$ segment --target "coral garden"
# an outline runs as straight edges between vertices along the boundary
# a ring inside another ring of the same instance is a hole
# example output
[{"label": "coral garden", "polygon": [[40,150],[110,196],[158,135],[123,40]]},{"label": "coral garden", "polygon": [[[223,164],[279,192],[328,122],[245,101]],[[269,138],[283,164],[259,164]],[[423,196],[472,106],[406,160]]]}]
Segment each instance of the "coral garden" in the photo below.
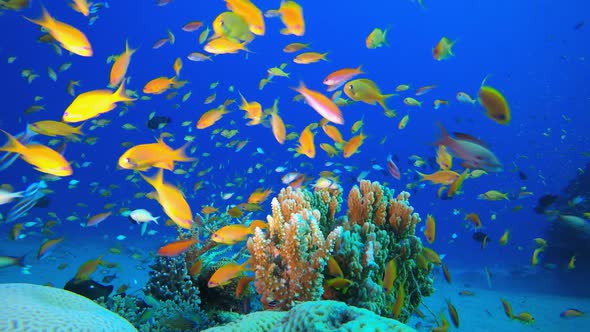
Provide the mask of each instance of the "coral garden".
[{"label": "coral garden", "polygon": [[[394,192],[376,182],[362,181],[348,193],[346,215],[338,216],[342,203],[342,188],[337,185],[315,190],[284,188],[271,201],[271,214],[267,216],[268,228],[255,228],[245,247],[221,245],[211,242],[197,243],[183,254],[175,257],[157,257],[151,267],[150,278],[141,295],[118,294],[101,303],[129,321],[141,331],[170,331],[199,330],[232,322],[234,327],[242,321],[257,325],[256,330],[263,331],[277,327],[280,320],[286,325],[283,311],[298,310],[305,303],[316,303],[313,311],[322,306],[332,306],[339,309],[333,313],[351,321],[368,318],[370,314],[384,320],[384,326],[406,326],[398,322],[406,322],[420,304],[423,297],[433,293],[432,279],[428,276],[433,266],[431,255],[427,255],[419,238],[415,236],[415,227],[422,220],[409,204],[409,193],[403,192],[394,197]],[[223,287],[208,288],[207,281],[217,269],[229,262],[247,260],[255,276],[247,278],[243,272]],[[179,231],[179,240],[194,237],[208,238],[217,229],[230,223],[223,215],[219,217],[200,218],[195,229]],[[258,310],[261,303],[264,312],[241,316]],[[272,323],[263,323],[264,319],[270,319]],[[287,315],[299,315],[292,311]]]}]

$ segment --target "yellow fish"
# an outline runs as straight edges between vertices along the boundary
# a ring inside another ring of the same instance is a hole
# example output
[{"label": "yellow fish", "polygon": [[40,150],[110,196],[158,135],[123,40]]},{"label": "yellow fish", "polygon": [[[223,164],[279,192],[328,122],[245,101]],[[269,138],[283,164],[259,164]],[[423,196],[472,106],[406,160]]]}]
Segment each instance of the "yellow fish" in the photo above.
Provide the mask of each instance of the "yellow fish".
[{"label": "yellow fish", "polygon": [[365,43],[367,48],[372,49],[378,48],[383,46],[384,45],[389,46],[386,39],[387,29],[383,30],[379,28],[375,28],[369,35],[366,39]]},{"label": "yellow fish", "polygon": [[172,171],[174,168],[174,161],[187,162],[194,161],[194,159],[186,156],[185,151],[187,144],[178,149],[174,150],[165,143],[163,138],[159,138],[156,143],[135,145],[129,149],[119,158],[118,165],[124,169],[130,169],[142,171],[148,170],[151,167],[163,168]]},{"label": "yellow fish", "polygon": [[154,187],[156,191],[156,198],[162,207],[165,213],[181,228],[189,229],[193,226],[192,213],[190,207],[186,201],[182,192],[173,185],[163,182],[163,169],[159,169],[158,173],[152,178],[147,177],[142,174],[140,174],[144,180]]},{"label": "yellow fish", "polygon": [[344,89],[345,94],[351,99],[355,101],[361,101],[371,105],[375,105],[375,103],[379,103],[385,111],[390,111],[387,107],[384,102],[384,100],[390,97],[395,96],[395,94],[382,94],[379,88],[375,82],[371,80],[367,79],[356,79],[349,82],[345,84]]},{"label": "yellow fish", "polygon": [[114,93],[110,90],[105,89],[88,91],[77,96],[64,112],[62,119],[65,122],[79,122],[94,118],[101,114],[106,113],[116,108],[118,102],[128,102],[137,100],[128,96],[125,91],[124,80],[119,87]]},{"label": "yellow fish", "polygon": [[93,50],[86,36],[79,30],[72,26],[53,18],[44,7],[42,7],[43,15],[41,18],[36,20],[24,17],[31,22],[41,26],[46,29],[53,38],[65,49],[75,54],[82,56],[89,57],[93,55]]},{"label": "yellow fish", "polygon": [[0,151],[12,152],[19,154],[24,161],[35,167],[35,169],[41,172],[61,177],[68,176],[73,173],[71,166],[68,162],[62,155],[48,147],[40,144],[30,144],[24,145],[21,143],[14,137],[8,133],[2,130],[7,136],[9,141],[4,146],[0,147]]}]

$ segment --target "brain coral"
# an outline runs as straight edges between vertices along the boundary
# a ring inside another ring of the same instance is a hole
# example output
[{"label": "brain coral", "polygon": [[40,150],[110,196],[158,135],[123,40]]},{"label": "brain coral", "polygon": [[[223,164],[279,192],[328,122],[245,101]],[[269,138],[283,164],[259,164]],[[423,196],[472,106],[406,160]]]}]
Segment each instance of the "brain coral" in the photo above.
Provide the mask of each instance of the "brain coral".
[{"label": "brain coral", "polygon": [[23,331],[94,331],[116,331],[120,332],[137,331],[129,322],[119,316],[84,297],[62,289],[23,283],[0,284],[0,297],[2,301],[0,313],[0,331],[12,332]]},{"label": "brain coral", "polygon": [[366,332],[376,332],[380,331],[395,332],[407,332],[416,330],[396,320],[379,316],[373,312],[366,309],[349,306],[342,302],[336,301],[312,301],[299,304],[289,311],[286,318],[273,328],[272,332],[305,331],[328,331],[351,332],[361,331]]}]

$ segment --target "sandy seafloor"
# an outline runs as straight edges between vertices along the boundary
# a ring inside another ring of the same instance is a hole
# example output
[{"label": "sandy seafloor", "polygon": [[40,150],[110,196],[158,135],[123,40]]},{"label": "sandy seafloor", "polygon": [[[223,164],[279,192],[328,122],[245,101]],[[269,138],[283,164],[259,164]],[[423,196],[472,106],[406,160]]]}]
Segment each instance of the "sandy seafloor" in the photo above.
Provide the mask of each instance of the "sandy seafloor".
[{"label": "sandy seafloor", "polygon": [[[588,284],[576,285],[568,296],[558,295],[556,289],[562,286],[564,281],[559,279],[550,271],[539,269],[522,270],[517,273],[504,270],[502,266],[490,267],[492,275],[492,288],[489,288],[483,270],[461,270],[459,266],[448,265],[452,275],[452,284],[447,284],[440,271],[434,271],[435,291],[433,295],[425,298],[423,302],[431,311],[421,304],[420,309],[426,316],[423,320],[414,315],[407,324],[421,331],[430,331],[436,324],[433,319],[433,313],[438,319],[442,310],[450,323],[446,302],[448,298],[458,310],[460,321],[459,330],[453,327],[449,330],[480,331],[590,331],[590,296],[575,296],[575,287],[589,287]],[[20,267],[8,267],[0,270],[0,282],[24,282],[44,285],[50,283],[56,287],[62,287],[74,275],[81,264],[102,255],[105,262],[117,262],[119,267],[112,269],[99,268],[92,277],[100,283],[105,275],[118,274],[112,283],[115,289],[124,284],[131,286],[126,293],[142,295],[141,288],[147,282],[150,261],[150,251],[154,252],[161,243],[161,236],[145,236],[138,242],[136,238],[119,241],[115,239],[118,234],[107,234],[107,230],[96,229],[97,236],[90,239],[78,237],[74,234],[65,234],[66,240],[59,245],[50,255],[39,261],[34,258],[42,237],[32,234],[18,241],[0,240],[0,254],[17,256],[27,253],[28,274]],[[534,315],[535,323],[525,324],[508,318],[502,308],[501,297],[509,301],[515,314],[526,311]],[[564,319],[560,317],[560,313],[567,308],[575,308],[586,312],[587,316]],[[122,248],[122,254],[112,254],[107,250],[112,247]],[[461,296],[457,293],[462,290],[471,290],[475,296]],[[138,226],[130,226],[129,232],[139,232]],[[57,266],[64,263],[69,265],[62,270],[58,270]],[[133,253],[142,255],[139,259],[130,258]]]}]

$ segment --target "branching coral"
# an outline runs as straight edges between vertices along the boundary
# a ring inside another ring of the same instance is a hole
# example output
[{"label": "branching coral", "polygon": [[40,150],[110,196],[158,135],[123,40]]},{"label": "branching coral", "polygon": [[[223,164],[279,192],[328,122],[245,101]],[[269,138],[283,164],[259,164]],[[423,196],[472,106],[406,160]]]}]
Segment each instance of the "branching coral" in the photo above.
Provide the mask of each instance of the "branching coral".
[{"label": "branching coral", "polygon": [[247,243],[252,259],[251,265],[255,272],[255,288],[260,295],[264,308],[281,310],[289,308],[297,301],[307,301],[320,299],[323,292],[323,271],[336,240],[341,235],[341,228],[337,226],[326,238],[320,229],[319,223],[321,216],[319,210],[312,210],[310,202],[302,191],[289,188],[281,190],[277,197],[271,201],[272,215],[266,217],[269,225],[267,234],[257,228],[254,236]]},{"label": "branching coral", "polygon": [[[333,256],[340,265],[346,278],[354,282],[345,294],[336,292],[332,293],[332,297],[357,306],[366,308],[386,317],[396,317],[392,309],[401,286],[406,294],[401,311],[396,318],[401,321],[406,321],[421,301],[422,296],[428,296],[432,291],[432,281],[428,276],[429,270],[420,269],[414,261],[422,250],[421,240],[414,235],[416,224],[420,222],[420,217],[409,204],[409,194],[403,191],[395,199],[392,191],[376,182],[361,181],[359,187],[355,186],[349,193],[347,217],[343,224],[345,230]],[[386,264],[393,259],[397,267],[397,276],[391,291],[387,292],[382,285]]]},{"label": "branching coral", "polygon": [[[325,267],[333,248],[333,256],[342,269],[344,280],[338,280],[349,285],[338,290],[330,289],[325,298],[337,299],[353,305],[366,308],[380,315],[406,321],[420,303],[423,296],[428,296],[432,291],[432,281],[429,277],[430,268],[420,267],[415,263],[422,251],[421,240],[414,235],[416,224],[420,222],[420,217],[409,204],[409,194],[404,192],[395,197],[393,191],[375,182],[361,181],[359,185],[352,188],[347,199],[348,205],[347,216],[337,220],[336,215],[340,209],[341,190],[318,190],[311,192],[304,190],[283,189],[272,202],[272,215],[267,217],[269,226],[267,232],[257,229],[253,238],[248,241],[248,248],[252,258],[252,266],[255,272],[255,285],[264,307],[282,310],[290,308],[296,301],[309,301],[318,299],[322,292],[323,277],[321,272]],[[386,266],[392,261],[398,269],[390,289],[385,289],[383,282]],[[343,225],[334,228],[340,220]]]}]

